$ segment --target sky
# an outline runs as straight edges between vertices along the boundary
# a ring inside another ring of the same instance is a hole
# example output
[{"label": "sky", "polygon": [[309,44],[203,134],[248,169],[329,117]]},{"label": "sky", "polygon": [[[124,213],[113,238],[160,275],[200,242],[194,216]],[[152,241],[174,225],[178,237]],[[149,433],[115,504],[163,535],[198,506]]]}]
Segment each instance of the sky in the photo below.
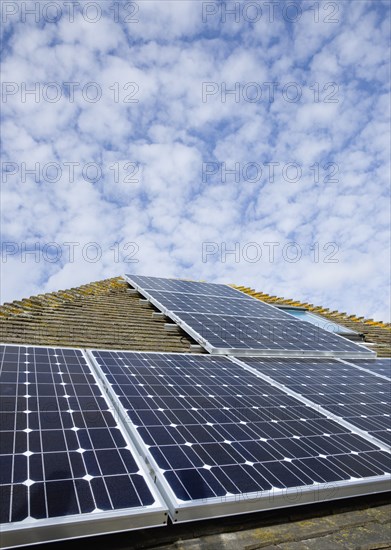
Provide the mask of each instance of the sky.
[{"label": "sky", "polygon": [[385,321],[390,321],[390,168],[389,164],[390,4],[386,1],[278,1],[212,2],[178,0],[14,2],[2,1],[2,183],[1,206],[2,257],[1,303],[128,273],[192,279],[249,286],[261,291]]}]

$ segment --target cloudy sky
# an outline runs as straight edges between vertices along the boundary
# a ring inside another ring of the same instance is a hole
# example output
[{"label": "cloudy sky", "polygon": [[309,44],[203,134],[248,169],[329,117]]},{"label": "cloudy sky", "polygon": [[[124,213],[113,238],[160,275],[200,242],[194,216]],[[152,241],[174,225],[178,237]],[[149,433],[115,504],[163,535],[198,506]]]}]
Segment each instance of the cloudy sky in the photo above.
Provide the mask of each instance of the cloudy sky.
[{"label": "cloudy sky", "polygon": [[382,320],[389,320],[390,211],[389,206],[389,61],[390,5],[387,1],[279,2],[220,2],[151,0],[84,2],[18,2],[2,1],[3,50],[2,67],[2,302],[83,284],[124,273],[179,277],[248,285],[260,290]]}]

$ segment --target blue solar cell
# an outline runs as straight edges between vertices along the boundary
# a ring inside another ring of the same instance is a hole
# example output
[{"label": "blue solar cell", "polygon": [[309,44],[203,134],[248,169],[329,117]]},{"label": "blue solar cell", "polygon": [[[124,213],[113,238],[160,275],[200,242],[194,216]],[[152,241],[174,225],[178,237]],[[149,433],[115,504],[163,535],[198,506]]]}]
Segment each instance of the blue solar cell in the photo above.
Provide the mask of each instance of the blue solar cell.
[{"label": "blue solar cell", "polygon": [[[44,519],[48,517],[47,505],[47,501],[45,488],[45,484],[37,482],[30,486],[29,490],[30,512],[31,517],[35,519]],[[35,479],[35,478],[30,475],[31,479]]]},{"label": "blue solar cell", "polygon": [[48,430],[41,432],[42,448],[43,452],[47,452],[48,453],[52,451],[67,451],[67,443],[65,438],[65,434],[60,430]]},{"label": "blue solar cell", "polygon": [[[25,519],[28,513],[28,488],[20,484],[11,486],[10,499],[10,516],[9,521],[14,522],[23,521],[21,520]],[[2,537],[4,536],[2,533]]]}]

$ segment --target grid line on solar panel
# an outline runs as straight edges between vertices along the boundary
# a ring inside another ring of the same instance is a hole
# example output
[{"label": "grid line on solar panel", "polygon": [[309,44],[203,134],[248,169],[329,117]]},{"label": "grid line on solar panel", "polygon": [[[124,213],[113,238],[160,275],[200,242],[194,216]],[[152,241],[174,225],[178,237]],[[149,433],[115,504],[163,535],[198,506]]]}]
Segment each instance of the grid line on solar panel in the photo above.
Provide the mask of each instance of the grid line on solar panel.
[{"label": "grid line on solar panel", "polygon": [[2,502],[0,522],[4,531],[9,523],[60,518],[62,525],[67,516],[85,516],[96,513],[124,510],[128,515],[133,508],[146,510],[160,506],[151,490],[122,430],[116,421],[93,375],[81,350],[60,348],[0,345],[0,479]]},{"label": "grid line on solar panel", "polygon": [[169,487],[177,503],[203,499],[204,505],[210,499],[234,497],[247,493],[271,491],[332,482],[350,481],[366,477],[386,476],[389,455],[374,444],[369,442],[310,407],[301,403],[225,357],[129,352],[117,352],[93,350],[91,353],[119,404],[126,412],[129,423],[144,447],[164,485]]},{"label": "grid line on solar panel", "polygon": [[349,363],[361,368],[365,369],[371,373],[391,379],[391,358],[378,358],[374,359],[358,359],[353,361],[349,361]]},{"label": "grid line on solar panel", "polygon": [[249,296],[225,284],[207,283],[152,277],[139,276],[127,274],[125,277],[128,282],[140,290],[152,291],[163,291],[210,296],[216,296],[232,298],[252,299]]},{"label": "grid line on solar panel", "polygon": [[170,316],[183,328],[190,327],[192,336],[213,354],[217,349],[220,353],[235,354],[259,354],[270,355],[283,352],[291,354],[296,353],[300,355],[304,353],[313,354],[357,355],[374,353],[346,339],[320,329],[307,323],[296,320],[264,319],[259,319],[235,316],[182,313]]},{"label": "grid line on solar panel", "polygon": [[390,446],[391,438],[390,420],[391,416],[391,385],[389,380],[366,371],[358,369],[347,362],[329,359],[306,359],[280,358],[276,359],[266,358],[245,358],[243,362],[288,388],[292,391],[308,399],[332,414],[342,418],[385,444]]}]

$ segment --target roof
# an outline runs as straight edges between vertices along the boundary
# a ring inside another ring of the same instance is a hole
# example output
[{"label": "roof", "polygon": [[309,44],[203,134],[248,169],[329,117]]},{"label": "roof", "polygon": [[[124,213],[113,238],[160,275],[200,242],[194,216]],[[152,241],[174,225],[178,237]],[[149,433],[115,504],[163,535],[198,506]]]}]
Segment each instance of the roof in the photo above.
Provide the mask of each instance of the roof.
[{"label": "roof", "polygon": [[[387,503],[387,495],[381,494],[334,502],[318,503],[282,511],[278,510],[207,521],[91,538],[82,543],[96,550],[103,548],[125,548],[131,544],[132,548],[173,548],[189,550],[231,548],[287,550],[361,548],[391,548],[391,533],[389,523],[391,508]],[[202,353],[202,349],[190,337],[159,314],[151,304],[146,304],[122,277],[85,284],[79,287],[32,297],[0,306],[0,342],[7,343],[149,351]],[[330,310],[314,305],[257,292],[247,287],[235,287],[261,300],[276,305],[304,307],[317,314],[363,334],[365,339],[380,356],[391,356],[391,325]],[[70,541],[46,546],[59,549]]]},{"label": "roof", "polygon": [[83,285],[77,288],[40,295],[0,306],[0,341],[7,343],[28,343],[38,345],[48,345],[148,351],[177,352],[189,352],[191,344],[196,344],[186,333],[179,331],[174,332],[165,330],[166,318],[152,315],[154,310],[151,306],[143,305],[138,294],[131,291],[129,284],[119,277]]},{"label": "roof", "polygon": [[[162,316],[153,315],[155,308],[151,305],[141,301],[139,296],[121,276],[87,284],[79,287],[40,295],[17,301],[0,306],[0,341],[7,343],[27,343],[39,345],[55,345],[94,348],[171,352],[200,352],[199,347],[191,348],[197,343],[178,327],[174,332],[166,329],[167,320]],[[338,323],[364,335],[364,339],[380,357],[391,357],[391,325],[346,314],[294,300],[282,298],[258,292],[248,287],[236,286],[234,287],[260,300],[276,305],[303,307],[333,322]]]}]

